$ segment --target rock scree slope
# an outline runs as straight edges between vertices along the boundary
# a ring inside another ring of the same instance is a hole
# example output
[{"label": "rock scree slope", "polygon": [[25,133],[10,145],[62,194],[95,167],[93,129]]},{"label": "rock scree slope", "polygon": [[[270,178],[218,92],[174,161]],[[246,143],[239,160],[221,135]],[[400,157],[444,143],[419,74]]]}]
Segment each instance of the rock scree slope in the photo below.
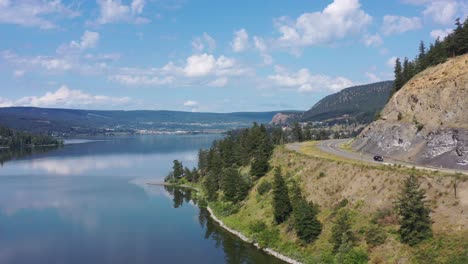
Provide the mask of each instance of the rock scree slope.
[{"label": "rock scree slope", "polygon": [[354,149],[390,157],[412,163],[448,168],[468,170],[468,54],[453,58],[442,64],[429,68],[418,74],[409,81],[397,92],[393,96],[380,114],[380,118],[366,127],[353,144]]}]

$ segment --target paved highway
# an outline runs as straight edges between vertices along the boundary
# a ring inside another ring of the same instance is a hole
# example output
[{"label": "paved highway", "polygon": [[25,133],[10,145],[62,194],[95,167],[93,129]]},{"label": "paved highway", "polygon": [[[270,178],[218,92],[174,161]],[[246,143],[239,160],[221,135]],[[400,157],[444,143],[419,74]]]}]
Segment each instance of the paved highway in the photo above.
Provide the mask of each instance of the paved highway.
[{"label": "paved highway", "polygon": [[[385,156],[383,162],[378,162],[373,160],[374,154],[370,153],[349,151],[343,149],[342,146],[343,144],[352,140],[353,139],[333,139],[331,140],[317,141],[316,147],[322,151],[338,156],[363,162],[376,164],[387,165],[399,164],[400,165],[410,167],[414,167],[418,169],[425,169],[435,171],[435,170],[444,172],[453,173],[460,173],[468,175],[468,171],[454,170],[450,169],[438,168],[426,166],[416,165],[409,163],[401,161],[393,160]],[[289,143],[286,147],[291,150],[299,152],[302,145],[302,143]]]}]

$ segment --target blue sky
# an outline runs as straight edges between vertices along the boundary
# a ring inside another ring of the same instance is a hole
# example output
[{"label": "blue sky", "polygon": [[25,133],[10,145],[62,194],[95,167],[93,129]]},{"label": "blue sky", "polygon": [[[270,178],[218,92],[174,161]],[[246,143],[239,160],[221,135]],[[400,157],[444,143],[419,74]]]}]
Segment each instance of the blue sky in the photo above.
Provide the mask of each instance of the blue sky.
[{"label": "blue sky", "polygon": [[307,109],[323,97],[350,86],[392,79],[392,65],[395,57],[415,57],[420,39],[428,43],[438,36],[443,37],[452,29],[455,18],[468,16],[468,0],[396,0],[392,1],[356,0],[225,1],[187,0],[103,0],[93,1],[0,0],[0,106],[25,106],[97,109],[169,109],[173,110],[227,112],[238,111],[262,111],[292,109]]}]

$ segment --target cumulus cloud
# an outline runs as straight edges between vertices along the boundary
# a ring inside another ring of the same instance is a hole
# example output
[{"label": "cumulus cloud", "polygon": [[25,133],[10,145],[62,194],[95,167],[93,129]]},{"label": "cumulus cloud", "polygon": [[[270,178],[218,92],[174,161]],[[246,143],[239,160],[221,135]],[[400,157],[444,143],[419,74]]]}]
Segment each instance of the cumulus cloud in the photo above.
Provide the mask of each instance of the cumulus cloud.
[{"label": "cumulus cloud", "polygon": [[14,105],[14,102],[11,100],[4,98],[0,97],[0,107],[9,107]]},{"label": "cumulus cloud", "polygon": [[362,38],[363,43],[367,46],[372,46],[377,47],[382,45],[383,44],[383,40],[379,34],[377,33],[373,35],[367,35],[369,34],[364,35],[363,40]]},{"label": "cumulus cloud", "polygon": [[130,5],[125,5],[119,0],[99,0],[97,1],[100,11],[100,15],[95,23],[100,24],[120,23],[125,22],[130,23],[141,24],[150,22],[150,20],[146,18],[140,16],[143,11],[145,4],[145,0],[133,0]]},{"label": "cumulus cloud", "polygon": [[251,70],[245,67],[232,58],[227,57],[222,55],[217,57],[211,54],[204,53],[200,54],[195,54],[188,57],[184,65],[177,65],[171,61],[161,68],[129,68],[115,69],[113,70],[120,73],[110,77],[110,80],[118,82],[127,85],[162,85],[171,84],[180,86],[191,85],[199,85],[202,83],[215,87],[221,87],[227,85],[229,76],[237,76],[249,74]]},{"label": "cumulus cloud", "polygon": [[420,18],[416,17],[392,16],[394,15],[385,15],[383,19],[382,31],[384,35],[389,35],[403,33],[408,31],[415,30],[422,28],[422,22]]},{"label": "cumulus cloud", "polygon": [[209,35],[205,31],[201,37],[196,37],[192,42],[192,48],[197,52],[202,52],[206,50],[209,52],[213,52],[216,48],[216,41]]},{"label": "cumulus cloud", "polygon": [[234,52],[241,52],[247,49],[249,45],[249,37],[247,31],[244,29],[240,29],[234,33],[234,37],[231,43],[231,46]]},{"label": "cumulus cloud", "polygon": [[430,32],[430,36],[434,39],[440,38],[438,39],[442,40],[453,31],[453,30],[449,28],[447,29],[439,29],[433,30]]},{"label": "cumulus cloud", "polygon": [[254,36],[253,39],[255,48],[260,52],[260,56],[262,57],[264,64],[269,65],[273,63],[273,59],[271,55],[267,53],[268,49],[268,48],[263,38],[256,36]]},{"label": "cumulus cloud", "polygon": [[445,25],[452,24],[456,17],[458,10],[462,5],[462,4],[456,1],[446,0],[440,1],[433,1],[428,4],[423,12],[424,16],[431,18],[435,22],[439,24]]},{"label": "cumulus cloud", "polygon": [[361,32],[372,22],[372,17],[360,8],[360,2],[357,0],[335,0],[330,4],[321,12],[305,13],[298,17],[294,22],[285,17],[280,18],[276,20],[276,26],[281,36],[277,40],[280,46],[294,48],[313,45],[326,44]]},{"label": "cumulus cloud", "polygon": [[75,90],[71,89],[64,85],[54,92],[48,92],[42,96],[34,96],[24,97],[15,101],[13,105],[20,106],[49,107],[81,107],[85,108],[94,107],[99,107],[103,105],[110,106],[119,106],[128,104],[131,100],[129,97],[113,97],[102,95],[92,95],[84,92],[80,90]]},{"label": "cumulus cloud", "polygon": [[95,32],[86,30],[79,41],[74,40],[67,44],[60,45],[58,49],[57,48],[57,53],[62,53],[62,54],[70,52],[78,51],[82,51],[87,49],[96,47],[99,41],[100,35],[98,32]]},{"label": "cumulus cloud", "polygon": [[79,12],[75,11],[68,7],[62,4],[60,0],[56,1],[52,1],[30,0],[22,1],[0,0],[0,24],[13,24],[31,27],[37,27],[43,29],[50,29],[58,27],[54,21],[57,17],[67,18],[73,18],[79,15]]},{"label": "cumulus cloud", "polygon": [[308,69],[303,68],[298,71],[299,72],[291,73],[286,72],[282,69],[277,69],[277,74],[268,76],[268,79],[278,86],[296,90],[299,92],[315,92],[320,91],[333,92],[337,92],[345,88],[352,86],[353,82],[343,77],[332,77],[318,74],[314,75],[310,73]]}]

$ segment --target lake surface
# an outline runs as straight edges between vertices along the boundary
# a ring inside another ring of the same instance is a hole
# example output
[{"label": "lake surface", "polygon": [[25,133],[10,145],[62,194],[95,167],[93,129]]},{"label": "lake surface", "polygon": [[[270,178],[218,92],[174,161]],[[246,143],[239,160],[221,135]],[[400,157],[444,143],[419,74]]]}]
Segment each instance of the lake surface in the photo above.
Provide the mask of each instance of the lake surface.
[{"label": "lake surface", "polygon": [[283,263],[248,244],[222,229],[210,219],[206,211],[198,208],[190,199],[190,191],[146,185],[149,181],[160,182],[171,168],[173,159],[179,159],[188,167],[196,166],[198,149],[208,147],[220,135],[171,136],[166,135],[101,138],[97,141],[75,140],[60,149],[47,152],[39,152],[7,161],[0,167],[0,263],[202,263]]}]

